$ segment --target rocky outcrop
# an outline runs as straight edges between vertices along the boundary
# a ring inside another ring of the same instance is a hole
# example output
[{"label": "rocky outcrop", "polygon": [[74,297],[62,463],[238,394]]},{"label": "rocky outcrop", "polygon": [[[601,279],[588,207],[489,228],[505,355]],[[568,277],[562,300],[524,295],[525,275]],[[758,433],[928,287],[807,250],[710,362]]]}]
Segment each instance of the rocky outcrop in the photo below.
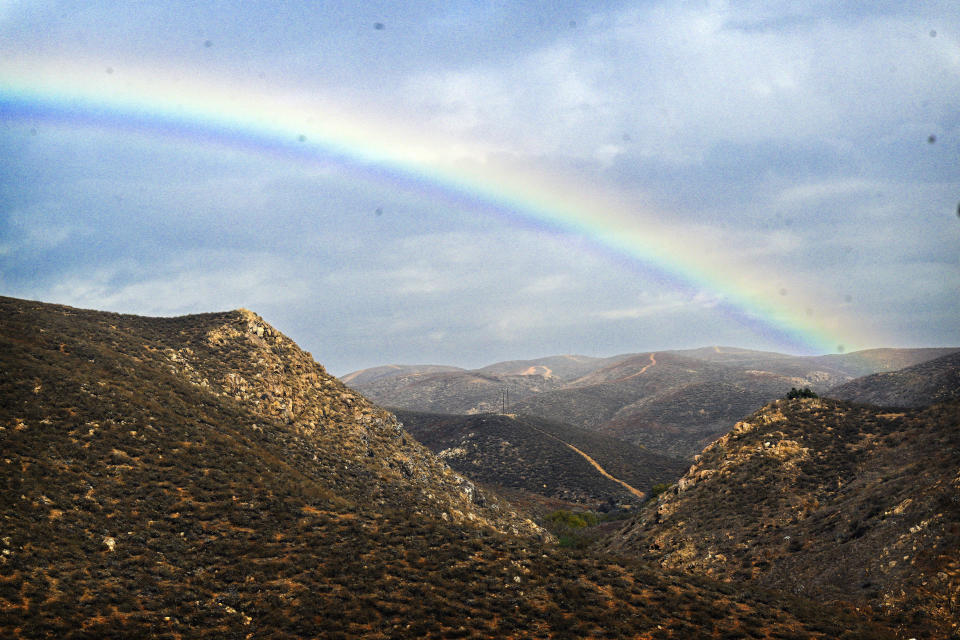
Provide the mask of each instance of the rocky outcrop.
[{"label": "rocky outcrop", "polygon": [[389,487],[412,482],[424,504],[423,509],[459,522],[488,526],[504,531],[538,536],[547,535],[531,521],[500,505],[495,498],[487,498],[467,480],[459,476],[406,433],[393,414],[375,406],[331,375],[306,352],[256,314],[244,308],[233,312],[198,317],[203,319],[177,333],[178,346],[165,348],[163,354],[170,364],[170,371],[216,396],[237,402],[268,421],[279,421],[288,425],[328,452],[334,451],[343,462],[363,467],[375,476],[371,487]]},{"label": "rocky outcrop", "polygon": [[668,568],[695,572],[726,580],[749,579],[768,586],[825,599],[849,601],[911,616],[928,616],[949,629],[960,613],[960,509],[960,404],[954,401],[921,411],[896,412],[824,399],[779,400],[744,420],[705,449],[677,484],[646,506],[641,514],[608,542],[608,549],[638,554]]}]

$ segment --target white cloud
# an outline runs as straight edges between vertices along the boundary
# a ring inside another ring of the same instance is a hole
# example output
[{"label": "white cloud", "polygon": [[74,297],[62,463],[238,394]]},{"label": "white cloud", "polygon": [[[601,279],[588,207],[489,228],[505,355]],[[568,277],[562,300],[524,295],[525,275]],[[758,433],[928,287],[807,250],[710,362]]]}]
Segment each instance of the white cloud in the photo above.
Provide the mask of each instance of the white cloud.
[{"label": "white cloud", "polygon": [[612,321],[633,320],[645,318],[654,318],[677,312],[690,312],[694,313],[713,308],[724,301],[722,296],[706,291],[699,291],[693,294],[682,294],[675,292],[649,293],[639,296],[638,303],[628,307],[611,308],[593,311],[590,315],[595,318],[606,321]]},{"label": "white cloud", "polygon": [[438,128],[465,136],[480,136],[520,155],[559,154],[607,163],[626,133],[634,155],[695,163],[715,141],[799,140],[804,139],[842,141],[874,137],[902,125],[905,118],[918,118],[918,104],[926,100],[928,113],[954,103],[949,87],[960,83],[960,48],[946,36],[928,37],[929,21],[919,17],[883,14],[854,21],[811,16],[783,29],[747,29],[736,26],[756,21],[753,11],[731,2],[657,4],[596,17],[578,31],[507,66],[485,65],[424,74],[409,80],[404,98],[413,112],[423,112]]},{"label": "white cloud", "polygon": [[825,200],[835,200],[839,198],[858,197],[885,189],[885,185],[877,182],[854,178],[841,178],[794,185],[783,188],[776,198],[776,204],[789,207],[800,206]]},{"label": "white cloud", "polygon": [[536,278],[523,286],[520,290],[520,295],[532,295],[545,294],[563,290],[571,286],[570,278],[565,274],[552,274]]}]

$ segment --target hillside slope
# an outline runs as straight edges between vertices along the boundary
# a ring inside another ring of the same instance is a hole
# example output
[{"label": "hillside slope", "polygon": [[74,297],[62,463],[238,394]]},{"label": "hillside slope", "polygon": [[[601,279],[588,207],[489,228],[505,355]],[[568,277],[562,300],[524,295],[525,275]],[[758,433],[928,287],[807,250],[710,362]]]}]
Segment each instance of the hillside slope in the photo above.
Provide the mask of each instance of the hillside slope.
[{"label": "hillside slope", "polygon": [[837,401],[814,399],[775,402],[736,425],[732,431],[706,448],[672,491],[666,492],[609,542],[609,549],[639,554],[668,568],[681,569],[725,579],[750,579],[760,584],[830,600],[845,600],[899,611],[905,619],[918,622],[928,616],[948,628],[960,618],[960,404],[955,401],[921,410],[897,412]]},{"label": "hillside slope", "polygon": [[637,505],[643,500],[615,481],[605,476],[584,457],[591,458],[612,476],[646,494],[654,484],[675,481],[686,467],[681,461],[654,454],[609,436],[531,416],[488,414],[461,416],[397,411],[397,415],[407,430],[459,472],[477,482],[541,495],[549,498],[578,503],[595,510],[604,505],[622,504]]},{"label": "hillside slope", "polygon": [[827,394],[831,397],[882,406],[919,407],[960,397],[960,351],[926,362],[892,372],[875,374],[859,378],[829,390]]},{"label": "hillside slope", "polygon": [[852,378],[856,378],[876,373],[891,372],[932,360],[960,351],[958,347],[942,347],[938,348],[877,348],[842,354],[833,354],[813,357],[809,359],[821,365],[837,368]]},{"label": "hillside slope", "polygon": [[852,612],[735,589],[581,555],[568,555],[538,541],[539,529],[453,472],[398,427],[393,417],[342,386],[288,339],[248,311],[173,318],[141,318],[0,298],[0,522],[0,638],[172,638],[525,637],[643,636],[655,633],[687,637],[754,629],[759,638],[774,633],[832,637],[851,627],[863,638],[893,635]]},{"label": "hillside slope", "polygon": [[528,375],[499,375],[477,371],[413,373],[381,378],[365,382],[359,382],[355,379],[352,386],[379,405],[392,409],[403,409],[432,413],[471,414],[501,411],[505,399],[511,403],[544,391],[562,387],[564,382],[540,372]]}]

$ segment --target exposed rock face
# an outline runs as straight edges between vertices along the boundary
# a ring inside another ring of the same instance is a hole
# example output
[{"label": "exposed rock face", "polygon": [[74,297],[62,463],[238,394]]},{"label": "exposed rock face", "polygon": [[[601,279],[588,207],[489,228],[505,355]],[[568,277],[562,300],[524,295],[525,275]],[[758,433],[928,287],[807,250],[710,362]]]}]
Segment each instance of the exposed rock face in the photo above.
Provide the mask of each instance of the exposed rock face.
[{"label": "exposed rock face", "polygon": [[197,317],[199,321],[180,330],[176,335],[177,347],[162,350],[171,372],[220,397],[225,396],[243,405],[265,419],[285,423],[329,452],[335,452],[343,462],[366,468],[374,475],[373,488],[414,482],[425,502],[440,513],[449,513],[455,520],[486,524],[502,530],[538,535],[542,533],[533,523],[497,506],[481,508],[477,502],[487,503],[470,482],[460,477],[404,432],[403,428],[392,414],[376,407],[328,373],[306,352],[251,311],[241,309],[234,312]]},{"label": "exposed rock face", "polygon": [[748,578],[766,585],[831,600],[845,600],[935,618],[948,627],[960,618],[960,415],[960,403],[939,404],[922,411],[893,412],[830,400],[809,399],[775,402],[742,422],[704,450],[680,481],[609,542],[610,549],[642,554],[665,567],[697,572],[724,579]]}]

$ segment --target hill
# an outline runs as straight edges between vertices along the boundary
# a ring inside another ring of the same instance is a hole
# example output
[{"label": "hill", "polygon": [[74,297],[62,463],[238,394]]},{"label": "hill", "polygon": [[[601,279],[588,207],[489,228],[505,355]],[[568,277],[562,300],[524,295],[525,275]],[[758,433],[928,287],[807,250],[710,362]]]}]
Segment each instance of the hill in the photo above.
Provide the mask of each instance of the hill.
[{"label": "hill", "polygon": [[953,401],[924,409],[897,412],[830,399],[780,400],[755,413],[705,449],[675,487],[661,496],[607,543],[610,550],[634,553],[668,567],[730,580],[741,579],[830,601],[846,601],[897,612],[902,621],[917,625],[927,618],[937,621],[942,630],[955,630],[960,599],[960,475],[960,403]]},{"label": "hill", "polygon": [[622,505],[639,505],[655,484],[676,481],[685,466],[681,461],[658,455],[602,434],[526,415],[481,414],[468,416],[432,414],[399,411],[395,414],[410,433],[448,463],[456,471],[480,483],[510,490],[518,490],[552,499],[575,503],[594,510]]},{"label": "hill", "polygon": [[834,388],[827,392],[829,396],[856,402],[867,403],[882,406],[917,407],[960,397],[960,351],[933,360],[887,373],[879,373],[859,378]]},{"label": "hill", "polygon": [[344,387],[288,339],[248,310],[173,318],[141,318],[0,298],[0,519],[0,638],[28,638],[583,637],[587,636],[688,637],[744,633],[759,637],[894,637],[889,629],[850,610],[653,570],[637,562],[562,552],[542,540],[540,529],[451,470],[401,429],[393,417]]},{"label": "hill", "polygon": [[560,388],[564,385],[563,381],[540,373],[508,375],[498,375],[476,371],[453,371],[455,372],[414,373],[381,378],[368,382],[354,382],[353,387],[381,406],[432,413],[469,414],[497,412],[502,409],[506,393],[506,402],[513,402],[547,390]]},{"label": "hill", "polygon": [[538,375],[548,378],[553,378],[566,382],[572,381],[602,367],[629,357],[624,355],[607,358],[600,358],[577,355],[560,355],[528,360],[506,361],[489,365],[477,370],[478,372],[493,375],[509,376],[514,375]]},{"label": "hill", "polygon": [[877,373],[894,371],[935,359],[960,351],[957,347],[946,347],[942,348],[908,348],[894,349],[890,348],[865,350],[844,354],[833,354],[815,357],[810,360],[829,366],[836,367],[851,377],[855,378]]},{"label": "hill", "polygon": [[788,376],[812,376],[809,386],[817,386],[821,391],[840,379],[851,379],[878,372],[893,371],[960,351],[957,347],[933,348],[877,348],[841,354],[832,354],[817,356],[799,356],[726,347],[707,347],[698,349],[672,351],[677,355],[748,368],[762,369]]},{"label": "hill", "polygon": [[438,365],[385,365],[353,372],[341,379],[344,384],[352,384],[359,385],[372,383],[402,376],[412,376],[446,372],[459,372],[464,370],[457,367]]}]

